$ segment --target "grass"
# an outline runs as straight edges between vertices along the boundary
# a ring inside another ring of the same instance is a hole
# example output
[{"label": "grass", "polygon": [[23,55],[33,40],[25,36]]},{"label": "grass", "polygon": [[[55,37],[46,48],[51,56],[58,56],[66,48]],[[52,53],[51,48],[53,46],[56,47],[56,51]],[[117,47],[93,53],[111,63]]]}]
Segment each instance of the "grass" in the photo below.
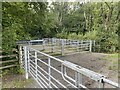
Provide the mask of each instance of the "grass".
[{"label": "grass", "polygon": [[28,84],[29,84],[33,81],[30,79],[25,80],[27,79],[24,80],[16,79],[10,82],[8,82],[2,85],[2,88],[23,88]]},{"label": "grass", "polygon": [[110,70],[118,71],[118,53],[113,53],[115,54],[110,54],[104,57],[103,60],[106,60],[110,62],[110,63],[107,68]]},{"label": "grass", "polygon": [[114,53],[116,54],[110,54],[109,58],[118,59],[118,53]]}]

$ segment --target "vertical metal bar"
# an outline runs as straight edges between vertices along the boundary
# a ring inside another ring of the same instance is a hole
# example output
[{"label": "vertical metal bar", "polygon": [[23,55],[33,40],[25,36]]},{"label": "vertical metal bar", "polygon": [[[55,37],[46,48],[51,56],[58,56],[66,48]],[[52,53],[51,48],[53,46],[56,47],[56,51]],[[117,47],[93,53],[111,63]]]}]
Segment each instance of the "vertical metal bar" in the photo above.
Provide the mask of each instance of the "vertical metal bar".
[{"label": "vertical metal bar", "polygon": [[37,80],[37,52],[35,50],[35,66],[36,78]]},{"label": "vertical metal bar", "polygon": [[48,72],[49,76],[48,74],[49,84],[49,89],[51,86],[51,76],[50,78],[51,72],[51,67],[50,69],[51,61],[51,60],[52,59],[48,58]]},{"label": "vertical metal bar", "polygon": [[95,39],[94,41],[94,53],[95,51]]},{"label": "vertical metal bar", "polygon": [[50,46],[52,46],[51,50],[53,51],[51,51],[53,54],[54,50],[54,38],[52,38],[52,45]]},{"label": "vertical metal bar", "polygon": [[61,52],[63,56],[64,54],[64,42],[65,41],[61,40]]},{"label": "vertical metal bar", "polygon": [[81,74],[77,72],[75,72],[75,85],[80,88],[80,85],[78,84],[82,84],[82,74]]},{"label": "vertical metal bar", "polygon": [[20,68],[24,67],[21,65],[23,65],[22,58],[22,46],[19,46],[19,60]]},{"label": "vertical metal bar", "polygon": [[45,40],[43,38],[43,50],[45,50]]},{"label": "vertical metal bar", "polygon": [[99,90],[104,90],[104,84],[105,84],[102,79],[98,82],[99,86]]},{"label": "vertical metal bar", "polygon": [[78,76],[76,71],[75,73],[75,86],[79,87],[78,86]]},{"label": "vertical metal bar", "polygon": [[[82,85],[82,74],[78,73],[78,84],[80,84]],[[80,87],[79,85],[77,86]]]},{"label": "vertical metal bar", "polygon": [[66,66],[65,68],[64,66],[64,74],[67,75],[67,71],[66,73],[67,69]]},{"label": "vertical metal bar", "polygon": [[24,48],[24,54],[25,66],[25,78],[28,79],[28,71],[27,58],[27,49],[25,45]]},{"label": "vertical metal bar", "polygon": [[90,40],[89,51],[90,52],[92,52],[92,40]]},{"label": "vertical metal bar", "polygon": [[77,52],[79,52],[79,41],[77,41]]},{"label": "vertical metal bar", "polygon": [[81,40],[81,52],[83,49],[83,40]]},{"label": "vertical metal bar", "polygon": [[30,72],[30,58],[29,53],[29,49],[27,49],[27,53],[28,59],[28,72]]}]

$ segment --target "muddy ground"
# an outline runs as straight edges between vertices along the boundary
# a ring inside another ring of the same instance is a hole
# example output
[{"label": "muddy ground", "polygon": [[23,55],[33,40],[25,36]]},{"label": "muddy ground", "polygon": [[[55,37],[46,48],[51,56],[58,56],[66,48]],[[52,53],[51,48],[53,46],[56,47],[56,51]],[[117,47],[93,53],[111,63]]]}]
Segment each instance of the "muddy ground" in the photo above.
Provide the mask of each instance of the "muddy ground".
[{"label": "muddy ground", "polygon": [[[57,56],[57,58],[61,58],[60,59],[69,61],[86,68],[94,71],[104,75],[108,77],[108,79],[113,80],[111,81],[119,82],[117,81],[118,79],[118,72],[114,70],[112,70],[108,67],[111,66],[112,66],[112,65],[111,61],[114,60],[119,60],[116,58],[108,58],[109,55],[108,54],[98,53],[80,52],[82,53],[73,54],[62,56]],[[25,80],[24,75],[7,75],[3,77],[3,82],[2,80],[3,88],[38,88],[40,87],[33,78],[32,79],[30,75],[30,78],[27,80]],[[88,87],[90,88],[94,88],[98,87],[98,84],[91,80],[87,78],[83,78],[83,84]],[[56,73],[53,71],[52,70],[52,75],[56,77],[56,79],[68,86],[70,85],[66,83],[65,83],[62,78],[60,74]],[[59,70],[61,69],[61,68],[60,64],[54,61],[50,62],[53,64],[50,64]],[[74,72],[72,71],[68,71],[68,74],[72,77],[74,77]],[[47,66],[46,68],[43,64],[40,66],[47,70]],[[108,85],[104,86],[108,88],[110,87],[112,87]],[[106,58],[107,56],[107,60]],[[45,62],[47,62],[46,60]]]}]

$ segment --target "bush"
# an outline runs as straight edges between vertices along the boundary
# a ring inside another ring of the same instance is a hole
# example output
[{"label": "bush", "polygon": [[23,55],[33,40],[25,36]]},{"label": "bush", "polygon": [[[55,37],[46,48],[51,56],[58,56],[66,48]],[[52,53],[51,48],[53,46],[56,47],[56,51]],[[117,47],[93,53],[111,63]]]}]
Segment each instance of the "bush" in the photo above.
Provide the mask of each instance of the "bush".
[{"label": "bush", "polygon": [[72,33],[70,34],[69,34],[67,38],[70,39],[78,40],[82,40],[83,39],[83,35],[79,34],[77,35],[76,33]]},{"label": "bush", "polygon": [[68,35],[66,31],[65,33],[66,29],[64,27],[62,31],[62,32],[57,34],[56,37],[59,38],[63,38],[63,39],[67,38],[67,34]]},{"label": "bush", "polygon": [[90,32],[88,32],[86,33],[83,38],[89,40],[95,40],[99,37],[97,37],[97,32],[98,31],[94,30]]}]

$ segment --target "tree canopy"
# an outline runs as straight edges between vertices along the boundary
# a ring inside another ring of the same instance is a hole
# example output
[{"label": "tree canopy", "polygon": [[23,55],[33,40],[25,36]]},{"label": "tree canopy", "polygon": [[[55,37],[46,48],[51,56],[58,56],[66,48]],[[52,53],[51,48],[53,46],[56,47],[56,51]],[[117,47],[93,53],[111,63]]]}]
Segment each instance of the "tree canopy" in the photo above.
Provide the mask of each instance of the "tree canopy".
[{"label": "tree canopy", "polygon": [[97,44],[101,47],[97,48],[102,52],[116,52],[118,49],[118,35],[120,27],[120,21],[119,23],[120,17],[120,10],[119,5],[120,7],[120,2],[100,2],[96,3],[96,2],[91,3],[69,2],[54,2],[49,5],[48,2],[3,2],[2,5],[2,29],[3,27],[2,34],[2,46],[3,50],[7,51],[11,51],[13,49],[12,48],[16,47],[16,41],[19,40],[23,40],[38,39],[48,37],[55,37],[62,38],[77,39],[82,40],[87,39],[96,40],[96,44]]}]

